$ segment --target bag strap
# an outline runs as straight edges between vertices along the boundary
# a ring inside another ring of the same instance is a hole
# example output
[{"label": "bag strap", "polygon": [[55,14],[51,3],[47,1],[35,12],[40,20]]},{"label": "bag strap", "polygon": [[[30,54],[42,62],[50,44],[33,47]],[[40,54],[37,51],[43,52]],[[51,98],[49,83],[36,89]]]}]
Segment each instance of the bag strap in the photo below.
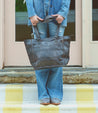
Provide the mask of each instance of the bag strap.
[{"label": "bag strap", "polygon": [[[44,21],[39,21],[39,23],[49,23],[51,21],[55,20],[57,18],[49,15],[45,17],[47,18],[44,19]],[[33,26],[34,28],[35,33],[37,38],[35,39],[40,40],[41,39],[40,36],[37,26]],[[56,21],[55,24],[57,24],[57,31],[55,37],[58,37],[59,32],[60,24],[59,25]]]}]

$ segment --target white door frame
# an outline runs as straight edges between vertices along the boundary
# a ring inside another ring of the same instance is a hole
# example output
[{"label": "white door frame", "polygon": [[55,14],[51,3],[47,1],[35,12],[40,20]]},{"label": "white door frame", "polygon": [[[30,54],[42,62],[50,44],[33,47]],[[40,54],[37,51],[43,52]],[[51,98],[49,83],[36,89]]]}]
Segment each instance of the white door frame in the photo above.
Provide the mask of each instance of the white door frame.
[{"label": "white door frame", "polygon": [[4,0],[0,0],[0,69],[2,69],[4,65]]},{"label": "white door frame", "polygon": [[92,0],[82,0],[82,61],[83,67],[89,67],[96,68],[94,67],[98,68],[98,53],[96,53],[96,50],[98,50],[98,41],[92,41],[92,2],[93,4]]}]

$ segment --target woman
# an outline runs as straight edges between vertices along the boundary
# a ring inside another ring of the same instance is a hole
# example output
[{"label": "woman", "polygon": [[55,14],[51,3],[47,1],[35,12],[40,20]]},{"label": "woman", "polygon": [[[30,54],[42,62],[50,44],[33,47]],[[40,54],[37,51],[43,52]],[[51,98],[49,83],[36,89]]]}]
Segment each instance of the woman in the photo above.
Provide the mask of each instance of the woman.
[{"label": "woman", "polygon": [[[26,0],[26,4],[28,13],[28,26],[32,25],[32,29],[34,34],[34,38],[36,39],[36,35],[34,30],[33,27],[37,25],[40,35],[41,38],[43,38],[47,37],[47,29],[49,29],[49,33],[50,37],[53,36],[55,36],[57,27],[57,24],[56,24],[52,21],[48,23],[39,23],[39,21],[43,21],[46,16],[49,15],[56,16],[56,19],[57,23],[61,24],[60,27],[59,32],[59,36],[63,36],[64,34],[65,27],[67,26],[67,17],[70,5],[70,0]],[[40,104],[42,104],[47,105],[51,103],[51,104],[58,105],[61,103],[63,96],[63,82],[62,75],[63,77],[62,67],[55,67],[57,68],[43,69],[39,70],[35,70],[36,80],[37,80],[38,92],[38,99],[40,100]]]}]

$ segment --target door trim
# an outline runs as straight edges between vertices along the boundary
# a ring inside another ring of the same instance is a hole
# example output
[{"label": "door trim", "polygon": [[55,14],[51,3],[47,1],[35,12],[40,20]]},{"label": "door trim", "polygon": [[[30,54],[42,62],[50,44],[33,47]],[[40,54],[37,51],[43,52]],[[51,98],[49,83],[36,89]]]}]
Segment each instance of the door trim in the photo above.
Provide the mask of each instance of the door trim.
[{"label": "door trim", "polygon": [[93,0],[82,0],[82,63],[84,68],[89,66],[89,54],[88,54],[90,50],[88,49],[90,48],[89,45],[89,39],[91,39],[92,35],[92,23],[91,25],[92,21],[92,13],[90,12],[92,12],[91,8],[92,6],[92,2],[91,1]]},{"label": "door trim", "polygon": [[[98,68],[98,65],[96,57],[98,56],[98,54],[94,53],[95,48],[92,48],[96,46],[97,46],[98,48],[97,43],[98,45],[98,41],[92,41],[92,33],[93,35],[92,28],[92,10],[93,12],[92,7],[92,0],[82,0],[82,63],[84,68]],[[95,46],[93,46],[94,44]]]},{"label": "door trim", "polygon": [[0,69],[2,69],[4,65],[4,0],[0,0]]}]

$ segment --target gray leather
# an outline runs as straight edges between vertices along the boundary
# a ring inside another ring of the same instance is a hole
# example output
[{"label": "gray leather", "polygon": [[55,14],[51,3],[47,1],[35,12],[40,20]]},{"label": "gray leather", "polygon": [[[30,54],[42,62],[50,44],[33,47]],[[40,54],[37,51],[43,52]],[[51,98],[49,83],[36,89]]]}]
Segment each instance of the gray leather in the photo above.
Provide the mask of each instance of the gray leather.
[{"label": "gray leather", "polygon": [[[51,37],[47,37],[43,39],[41,39],[37,29],[37,27],[35,27],[36,31],[37,39],[28,39],[24,40],[25,45],[29,59],[31,64],[34,68],[36,70],[48,68],[57,67],[62,67],[66,66],[67,63],[68,65],[69,60],[70,56],[69,58],[70,42],[71,37],[70,36],[66,36],[58,37],[60,36]],[[44,22],[48,22],[53,20],[54,18],[48,16]],[[58,28],[59,30],[59,26],[58,24]]]}]

